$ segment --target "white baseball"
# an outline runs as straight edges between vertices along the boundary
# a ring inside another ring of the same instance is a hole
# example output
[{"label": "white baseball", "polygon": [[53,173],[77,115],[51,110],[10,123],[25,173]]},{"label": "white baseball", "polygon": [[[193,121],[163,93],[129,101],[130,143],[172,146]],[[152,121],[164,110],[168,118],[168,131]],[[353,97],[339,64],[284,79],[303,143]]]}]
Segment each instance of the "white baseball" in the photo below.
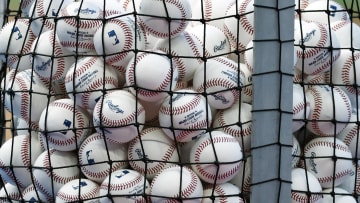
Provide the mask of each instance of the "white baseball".
[{"label": "white baseball", "polygon": [[120,16],[120,15],[124,14],[125,10],[124,9],[122,0],[108,0],[104,1],[92,0],[83,0],[83,2],[89,2],[96,5],[105,12],[104,13],[105,18],[116,15]]},{"label": "white baseball", "polygon": [[[222,29],[221,28],[223,27],[219,27],[212,25],[195,25],[197,26],[187,28],[187,31],[192,34],[196,36],[196,37],[201,43],[204,48],[205,48],[207,57],[208,56],[217,56],[226,55],[230,53],[230,43],[226,35]],[[223,5],[223,2],[221,2],[221,5]]]},{"label": "white baseball", "polygon": [[[176,86],[178,79],[178,70],[176,66],[172,64],[170,59],[166,56],[164,52],[160,51],[157,51],[152,53],[139,53],[128,65],[126,69],[126,85],[130,87],[129,90],[140,99],[146,101],[151,102],[155,102],[163,100],[164,98],[168,96],[168,92],[174,90]],[[156,63],[152,62],[156,61]]]},{"label": "white baseball", "polygon": [[75,61],[75,57],[69,56],[72,54],[68,50],[64,49],[60,43],[58,38],[55,33],[51,30],[44,32],[40,34],[38,38],[36,38],[31,47],[31,51],[34,55],[32,57],[32,66],[35,73],[40,77],[46,80],[50,81],[55,81],[59,80],[64,79],[66,73],[68,69]]},{"label": "white baseball", "polygon": [[357,203],[356,199],[353,196],[353,194],[339,187],[334,187],[336,188],[329,188],[325,189],[322,191],[323,195],[322,203],[334,203],[332,202],[341,203]]},{"label": "white baseball", "polygon": [[7,109],[14,115],[20,118],[30,121],[35,122],[39,121],[41,114],[43,110],[47,106],[48,102],[51,102],[55,100],[54,96],[47,96],[53,93],[46,84],[41,81],[32,71],[31,69],[27,69],[16,74],[13,80],[11,80],[6,88],[6,92],[4,96],[4,103]]},{"label": "white baseball", "polygon": [[[322,202],[322,195],[317,193],[322,192],[322,188],[319,182],[315,176],[311,173],[305,169],[301,168],[295,168],[291,170],[291,181],[292,179],[291,190],[292,188],[291,197],[292,203],[301,203],[305,202],[312,203],[318,203]],[[310,196],[307,196],[308,192],[310,192]]]},{"label": "white baseball", "polygon": [[351,194],[360,194],[360,166],[355,163],[353,163],[352,170],[349,177],[342,183],[337,187],[347,190],[346,191],[353,193]]},{"label": "white baseball", "polygon": [[252,103],[253,95],[252,77],[252,71],[247,65],[243,63],[239,63],[240,70],[243,72],[244,76],[244,85],[241,89],[241,93],[240,97],[241,101],[247,103],[251,104]]},{"label": "white baseball", "polygon": [[[305,164],[306,169],[314,175],[318,179],[320,183],[323,188],[328,188],[333,186],[337,186],[344,182],[350,175],[352,171],[352,156],[350,151],[348,147],[345,143],[338,139],[333,137],[319,137],[311,140],[306,144],[304,148]],[[335,157],[336,161],[332,158]]]},{"label": "white baseball", "polygon": [[[159,0],[141,0],[139,7],[139,20],[141,24],[144,28],[146,32],[159,38],[165,38],[174,37],[178,35],[184,31],[188,25],[190,21],[192,13],[190,4],[189,0],[167,0],[163,1]],[[168,22],[167,18],[172,19]]]},{"label": "white baseball", "polygon": [[[161,128],[155,127],[145,128],[141,133],[139,137],[136,138],[129,143],[128,150],[128,157],[130,165],[132,168],[143,174],[145,174],[146,178],[150,180],[158,173],[163,169],[168,167],[179,161],[179,156],[177,152],[177,147],[174,141],[164,134]],[[146,163],[145,161],[150,161]]]},{"label": "white baseball", "polygon": [[[179,166],[175,165],[164,169],[157,174],[152,181],[150,189],[151,197],[151,202],[178,202],[178,198],[182,197],[182,202],[187,203],[200,203],[203,195],[203,186],[201,181],[197,175],[188,167]],[[186,199],[190,197],[192,199]]]},{"label": "white baseball", "polygon": [[7,203],[8,202],[20,202],[22,199],[21,192],[16,185],[10,184],[11,183],[6,183],[1,187],[0,192],[0,198],[1,202]]},{"label": "white baseball", "polygon": [[95,50],[93,38],[95,31],[101,26],[103,17],[103,10],[96,5],[89,2],[84,2],[80,1],[78,2],[73,2],[67,5],[59,14],[57,22],[56,33],[59,39],[62,46],[74,53],[79,54],[93,53]]},{"label": "white baseball", "polygon": [[104,93],[100,90],[108,89],[106,90],[118,88],[118,80],[117,76],[116,71],[113,67],[105,64],[104,60],[100,57],[92,56],[87,57],[79,58],[69,69],[66,74],[65,81],[65,85],[67,93],[70,98],[75,100],[76,105],[78,105],[86,109],[94,109],[95,105],[99,99]]},{"label": "white baseball", "polygon": [[219,109],[225,109],[230,107],[238,101],[240,93],[239,89],[241,89],[245,84],[245,75],[243,71],[239,68],[238,64],[231,60],[225,57],[218,57],[209,59],[205,62],[195,71],[193,81],[193,87],[197,92],[202,93],[206,93],[207,101],[212,108]]},{"label": "white baseball", "polygon": [[8,67],[19,70],[19,71],[31,68],[29,52],[30,54],[32,44],[36,37],[29,27],[30,23],[29,19],[22,18],[8,21],[0,30],[0,39],[2,39],[0,42],[0,58],[2,62],[6,63]]},{"label": "white baseball", "polygon": [[30,168],[34,163],[37,158],[42,152],[39,141],[35,136],[25,135],[18,135],[9,139],[4,143],[2,145],[0,149],[0,166],[1,164],[0,173],[3,181],[16,185],[23,189],[31,184],[31,170]]},{"label": "white baseball", "polygon": [[99,55],[105,55],[105,62],[111,65],[125,67],[135,55],[134,49],[141,50],[145,50],[146,39],[144,31],[135,21],[134,17],[130,16],[123,16],[119,17],[113,16],[115,17],[108,20],[96,30],[93,39],[96,52]]},{"label": "white baseball", "polygon": [[295,67],[306,74],[310,75],[314,75],[325,72],[329,70],[332,62],[336,61],[340,54],[340,50],[336,49],[329,49],[330,43],[334,44],[335,47],[338,46],[338,41],[335,34],[329,33],[331,32],[326,25],[314,22],[308,22],[301,20],[295,20],[295,27],[294,31],[295,47],[297,61],[296,62]]},{"label": "white baseball", "polygon": [[[337,21],[331,22],[331,28],[333,32],[338,40],[339,44],[339,47],[333,47],[336,48],[351,48],[360,49],[360,41],[353,39],[359,37],[360,35],[360,25],[354,22],[347,20],[341,20]],[[347,49],[342,49],[345,50]]]},{"label": "white baseball", "polygon": [[[233,50],[244,50],[248,43],[253,39],[254,31],[254,0],[242,0],[233,3],[227,10],[225,15],[226,17],[224,21],[224,30],[229,39],[231,46]],[[234,17],[235,13],[241,17],[238,19]]]},{"label": "white baseball", "polygon": [[56,1],[48,0],[36,0],[32,5],[29,11],[29,15],[32,19],[30,27],[33,32],[36,36],[38,36],[43,32],[50,30],[55,30],[56,25],[54,19],[57,18],[61,10],[74,1],[75,0],[60,0]]},{"label": "white baseball", "polygon": [[232,179],[239,171],[242,164],[242,159],[243,155],[241,147],[238,141],[232,136],[224,132],[220,131],[212,131],[201,136],[195,143],[191,149],[190,156],[191,167],[194,171],[200,178],[202,181],[213,184],[215,183],[224,183]]},{"label": "white baseball", "polygon": [[251,185],[252,181],[251,180],[252,177],[251,172],[252,158],[253,157],[249,156],[242,161],[244,162],[240,168],[239,172],[228,182],[231,183],[239,187],[242,192],[243,193],[245,198],[249,198],[250,197],[251,189]]},{"label": "white baseball", "polygon": [[299,142],[295,135],[291,136],[293,137],[292,155],[291,165],[293,169],[294,167],[295,169],[296,165],[297,167],[300,161],[300,158],[302,150]]},{"label": "white baseball", "polygon": [[208,25],[212,25],[222,29],[224,24],[224,17],[229,7],[234,3],[235,3],[235,0],[225,0],[221,1],[215,0],[208,0],[204,1],[198,0],[191,0],[192,15],[192,19],[198,21],[193,21],[190,23],[196,26],[202,23],[201,22],[200,20],[204,20],[204,22]]},{"label": "white baseball", "polygon": [[337,135],[340,131],[344,129],[349,121],[352,113],[352,109],[351,104],[349,98],[344,91],[337,86],[333,87],[326,85],[317,85],[309,87],[305,93],[305,96],[308,100],[310,104],[310,112],[308,117],[308,121],[306,127],[309,131],[317,135],[324,136],[332,136]]},{"label": "white baseball", "polygon": [[41,191],[47,198],[54,199],[56,198],[56,195],[60,188],[68,182],[75,179],[79,178],[80,174],[80,170],[78,167],[78,160],[75,152],[59,151],[54,149],[50,149],[40,154],[33,165],[33,169],[32,173],[33,175],[34,185],[36,189]]},{"label": "white baseball", "polygon": [[37,201],[46,202],[50,202],[52,201],[51,198],[49,198],[39,190],[36,190],[35,186],[32,184],[31,184],[22,191],[22,197],[25,202]]},{"label": "white baseball", "polygon": [[252,105],[245,103],[239,102],[227,109],[222,109],[218,111],[215,115],[213,119],[213,128],[217,130],[222,131],[236,138],[240,144],[242,151],[246,154],[250,154],[251,150],[252,125],[252,116],[251,112],[252,110]]},{"label": "white baseball", "polygon": [[75,202],[79,201],[87,203],[96,202],[98,202],[98,198],[99,194],[100,186],[96,183],[88,179],[82,179],[75,179],[68,182],[61,187],[56,195],[56,202],[59,203]]},{"label": "white baseball", "polygon": [[317,1],[320,1],[318,0],[301,0],[299,1],[295,0],[295,7],[296,11],[297,9],[301,9],[299,10],[301,11],[307,7],[310,3]]},{"label": "white baseball", "polygon": [[293,124],[292,131],[293,133],[297,131],[302,127],[306,124],[305,123],[304,120],[308,118],[310,111],[310,103],[305,94],[305,88],[301,87],[301,85],[297,84],[293,84],[293,104],[292,108],[293,112]]},{"label": "white baseball", "polygon": [[357,98],[360,93],[360,89],[358,86],[360,79],[360,52],[356,51],[354,52],[348,49],[343,49],[340,56],[338,60],[333,63],[331,71],[331,84],[337,85],[349,96],[350,100],[354,107],[356,107]]},{"label": "white baseball", "polygon": [[154,49],[159,50],[172,55],[172,61],[174,65],[178,68],[179,76],[179,81],[184,81],[186,82],[192,80],[195,72],[198,67],[202,62],[201,57],[203,57],[203,47],[195,35],[185,31],[175,37],[170,39],[161,39],[156,42]]},{"label": "white baseball", "polygon": [[358,129],[358,124],[356,123],[358,119],[358,116],[360,112],[353,112],[349,121],[349,122],[345,128],[335,136],[339,139],[345,143],[349,148],[352,154],[352,157],[360,157],[360,139],[357,138],[360,136],[360,132]]},{"label": "white baseball", "polygon": [[172,139],[178,142],[188,142],[206,131],[206,129],[210,126],[212,118],[210,107],[206,101],[206,98],[199,94],[193,90],[189,89],[180,90],[174,91],[172,96],[168,96],[163,102],[159,110],[159,123],[166,135]]},{"label": "white baseball", "polygon": [[[79,163],[81,166],[80,168],[82,172],[87,178],[96,182],[100,184],[110,173],[114,171],[119,169],[126,168],[129,164],[123,160],[128,160],[127,153],[127,145],[123,144],[119,144],[105,141],[104,136],[97,133],[94,133],[86,138],[81,144],[78,151]],[[109,161],[112,161],[111,166]]]},{"label": "white baseball", "polygon": [[325,24],[332,23],[330,22],[341,20],[345,20],[350,21],[350,17],[348,13],[344,7],[340,4],[338,2],[331,0],[326,1],[328,2],[320,1],[314,1],[310,3],[309,3],[307,7],[303,9],[303,12],[299,15],[301,15],[301,19],[307,21],[313,21]]},{"label": "white baseball", "polygon": [[48,107],[44,109],[42,113],[40,118],[39,123],[40,132],[45,135],[46,141],[49,147],[61,151],[71,151],[77,149],[82,141],[92,132],[91,117],[86,111],[86,110],[75,104],[75,102],[71,99],[60,99],[49,103]]},{"label": "white baseball", "polygon": [[95,106],[93,114],[93,122],[94,126],[99,134],[103,134],[108,141],[116,143],[125,143],[129,142],[137,136],[144,126],[145,118],[145,113],[144,109],[141,104],[137,101],[136,97],[130,93],[124,90],[115,90],[106,94],[101,98],[99,100]]},{"label": "white baseball", "polygon": [[20,8],[25,18],[26,17],[30,17],[29,14],[31,8],[35,1],[36,0],[20,0]]},{"label": "white baseball", "polygon": [[[129,203],[137,202],[138,203],[143,203],[147,202],[147,198],[143,195],[148,195],[150,191],[150,185],[147,179],[143,175],[138,172],[134,170],[128,169],[120,169],[115,171],[106,177],[104,181],[101,183],[100,188],[99,196],[106,196],[99,200],[102,203],[106,203],[114,201],[114,202]],[[107,196],[114,195],[110,200]],[[115,197],[115,195],[124,195]]]},{"label": "white baseball", "polygon": [[221,184],[215,184],[217,185],[209,184],[205,185],[204,188],[203,196],[208,198],[206,198],[202,199],[202,203],[214,203],[229,202],[244,203],[244,201],[239,195],[241,192],[239,188],[239,187],[230,183],[223,183]]}]

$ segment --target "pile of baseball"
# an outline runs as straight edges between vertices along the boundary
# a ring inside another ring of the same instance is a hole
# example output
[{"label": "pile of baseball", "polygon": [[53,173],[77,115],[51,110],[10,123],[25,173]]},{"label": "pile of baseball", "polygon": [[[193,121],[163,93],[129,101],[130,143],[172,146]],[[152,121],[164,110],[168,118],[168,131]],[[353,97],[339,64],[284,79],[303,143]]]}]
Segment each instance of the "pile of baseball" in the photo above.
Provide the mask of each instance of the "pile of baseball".
[{"label": "pile of baseball", "polygon": [[[254,0],[197,1],[183,0],[57,0],[21,0],[22,14],[8,21],[0,31],[0,58],[9,70],[1,82],[1,98],[5,107],[12,114],[12,137],[0,147],[0,175],[5,184],[0,191],[0,198],[15,201],[72,202],[84,201],[103,202],[247,202],[250,193],[251,177],[252,94],[251,77],[253,70]],[[293,202],[316,202],[337,199],[350,203],[360,191],[360,182],[356,181],[359,171],[353,161],[359,156],[358,144],[357,83],[360,79],[360,65],[359,40],[354,40],[360,33],[360,27],[352,22],[348,13],[337,2],[322,0],[297,1],[295,27],[295,47],[293,99],[293,149],[292,194]],[[328,5],[332,12],[320,12],[312,10],[326,10]],[[331,191],[342,194],[331,197]]]}]

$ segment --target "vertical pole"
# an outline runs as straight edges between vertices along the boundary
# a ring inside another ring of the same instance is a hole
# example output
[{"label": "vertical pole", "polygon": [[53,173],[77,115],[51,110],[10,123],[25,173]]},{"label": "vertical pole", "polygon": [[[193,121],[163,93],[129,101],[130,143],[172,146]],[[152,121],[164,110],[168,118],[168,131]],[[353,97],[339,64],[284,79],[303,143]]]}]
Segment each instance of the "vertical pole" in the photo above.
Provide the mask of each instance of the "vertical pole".
[{"label": "vertical pole", "polygon": [[[3,106],[1,99],[0,101],[0,123],[1,127],[0,134],[0,146],[1,146],[5,139],[5,128],[6,122],[4,104]],[[8,9],[8,0],[0,0],[0,30],[6,22],[5,22]],[[0,74],[0,79],[2,80],[3,77],[5,77],[4,65],[2,61],[0,59],[0,69],[1,67]],[[2,87],[0,87],[0,91]],[[1,95],[1,90],[0,93]]]},{"label": "vertical pole", "polygon": [[265,202],[270,203],[291,202],[291,171],[292,129],[292,100],[294,53],[294,1],[284,0],[254,0],[254,25],[255,29],[254,40],[254,70],[252,79],[253,85],[253,127],[252,150],[252,171],[251,202]]}]

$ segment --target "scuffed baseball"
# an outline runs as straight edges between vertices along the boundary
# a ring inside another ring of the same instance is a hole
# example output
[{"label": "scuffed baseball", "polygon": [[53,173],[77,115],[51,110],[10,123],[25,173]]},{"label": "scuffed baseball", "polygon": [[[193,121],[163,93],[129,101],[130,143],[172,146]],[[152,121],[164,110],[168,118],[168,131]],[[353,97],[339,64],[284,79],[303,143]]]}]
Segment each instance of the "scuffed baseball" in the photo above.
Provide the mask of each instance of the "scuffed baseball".
[{"label": "scuffed baseball", "polygon": [[[347,145],[339,139],[331,137],[319,137],[311,140],[306,144],[304,148],[305,164],[306,169],[314,175],[318,179],[320,183],[323,188],[328,188],[333,186],[337,186],[344,182],[350,175],[352,171],[352,156],[350,151]],[[336,156],[336,159],[331,158]]]},{"label": "scuffed baseball", "polygon": [[[186,203],[194,202],[195,203],[200,203],[203,195],[203,186],[201,181],[197,175],[189,168],[184,166],[178,166],[176,165],[171,167],[164,169],[157,174],[152,181],[150,189],[151,199],[152,202],[177,202],[177,198],[182,197],[183,199],[182,201]],[[186,199],[190,197],[192,199]]]},{"label": "scuffed baseball", "polygon": [[103,134],[108,141],[115,143],[128,143],[133,139],[138,136],[139,132],[143,129],[145,120],[145,113],[144,109],[135,96],[128,92],[124,90],[115,90],[104,95],[96,104],[93,113],[93,122],[94,126],[99,134]]},{"label": "scuffed baseball", "polygon": [[129,143],[128,150],[128,157],[130,165],[132,168],[143,174],[145,174],[146,178],[150,180],[158,173],[163,169],[173,165],[174,163],[179,162],[179,155],[177,152],[177,147],[175,142],[167,136],[164,133],[161,128],[153,127],[144,129],[141,133],[140,136],[136,138]]},{"label": "scuffed baseball", "polygon": [[218,183],[224,183],[232,179],[239,171],[242,164],[242,159],[243,155],[241,147],[239,143],[235,138],[228,134],[224,132],[220,131],[212,131],[201,136],[195,143],[191,148],[190,157],[191,167],[194,171],[199,177],[203,181],[211,184]]},{"label": "scuffed baseball", "polygon": [[[128,160],[127,151],[128,146],[125,144],[120,144],[108,142],[104,139],[104,136],[97,133],[94,133],[86,138],[81,144],[78,150],[78,156],[79,160],[80,168],[85,177],[100,184],[110,173],[119,169],[127,168],[128,162],[124,160]],[[111,164],[109,163],[111,160]]]}]

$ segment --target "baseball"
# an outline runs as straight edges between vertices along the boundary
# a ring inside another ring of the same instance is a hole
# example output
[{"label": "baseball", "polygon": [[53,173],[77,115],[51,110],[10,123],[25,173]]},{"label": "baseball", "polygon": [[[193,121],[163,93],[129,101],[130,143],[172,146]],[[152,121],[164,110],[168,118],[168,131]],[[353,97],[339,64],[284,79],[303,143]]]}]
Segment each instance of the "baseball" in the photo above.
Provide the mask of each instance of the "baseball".
[{"label": "baseball", "polygon": [[336,61],[340,54],[340,50],[336,49],[328,49],[329,46],[334,46],[330,42],[336,47],[336,41],[338,44],[335,34],[331,34],[331,41],[330,38],[330,31],[326,25],[314,22],[308,22],[301,20],[295,20],[295,27],[294,31],[295,47],[297,61],[296,62],[295,67],[306,74],[310,75],[314,75],[325,72],[329,70],[332,62]]},{"label": "baseball", "polygon": [[126,66],[135,55],[134,49],[141,50],[145,50],[146,39],[144,31],[135,21],[134,17],[130,16],[124,16],[118,17],[114,16],[114,18],[111,18],[105,21],[96,31],[93,38],[95,48],[97,55],[105,55],[104,59],[106,63],[115,66],[127,67]]},{"label": "baseball", "polygon": [[360,166],[355,163],[353,163],[352,170],[349,177],[342,183],[337,187],[344,189],[346,189],[345,190],[354,194],[360,194]]},{"label": "baseball", "polygon": [[32,44],[36,37],[34,33],[29,29],[30,23],[29,19],[21,18],[22,19],[12,20],[8,21],[0,30],[0,58],[2,62],[6,63],[9,68],[19,70],[19,71],[31,68],[30,59],[30,55],[26,55],[30,53]]},{"label": "baseball", "polygon": [[38,36],[43,32],[50,30],[55,30],[55,23],[54,19],[58,17],[58,15],[62,9],[63,9],[69,4],[73,2],[75,0],[59,0],[55,1],[49,0],[36,0],[32,5],[29,11],[29,15],[32,19],[30,27],[33,32],[36,36]]},{"label": "baseball", "polygon": [[219,109],[225,109],[230,107],[239,100],[240,93],[238,89],[244,86],[245,82],[245,75],[243,71],[239,68],[238,64],[231,60],[225,57],[217,57],[209,59],[203,64],[198,68],[194,74],[193,83],[193,87],[197,92],[202,93],[206,93],[207,101],[212,108]]},{"label": "baseball", "polygon": [[[184,31],[188,25],[190,21],[192,12],[189,0],[167,0],[163,1],[159,0],[141,0],[139,7],[139,20],[145,31],[154,36],[160,38],[165,38],[174,37],[178,35]],[[170,22],[168,18],[172,20]]]},{"label": "baseball", "polygon": [[[342,20],[350,21],[350,17],[348,13],[344,7],[335,1],[331,0],[323,1],[319,0],[321,1],[314,1],[310,3],[309,3],[307,7],[303,9],[303,12],[299,15],[301,15],[301,19],[307,21],[315,21],[323,24],[327,24],[335,21]],[[321,12],[318,11],[323,11]]]},{"label": "baseball", "polygon": [[[224,21],[224,30],[231,44],[232,49],[244,50],[248,43],[253,39],[254,31],[254,0],[241,0],[236,3],[235,1],[228,9],[225,15],[226,17]],[[238,19],[232,15],[238,14],[240,18]]]},{"label": "baseball", "polygon": [[[123,144],[119,144],[105,141],[104,136],[97,133],[94,133],[86,138],[81,144],[78,151],[79,164],[81,165],[80,169],[87,178],[100,184],[106,177],[110,173],[119,169],[126,168],[128,165],[127,161],[123,161],[128,159],[127,154],[127,145]],[[111,160],[111,164],[109,163]]]},{"label": "baseball", "polygon": [[244,85],[241,89],[240,101],[251,104],[252,103],[253,95],[252,77],[252,71],[247,65],[243,63],[239,63],[240,70],[243,72],[244,76]]},{"label": "baseball", "polygon": [[293,113],[293,124],[292,131],[293,133],[297,131],[302,127],[306,124],[305,123],[304,120],[308,118],[310,111],[310,103],[308,99],[306,97],[304,88],[300,86],[302,85],[297,84],[293,84],[293,109],[292,107]]},{"label": "baseball", "polygon": [[23,189],[31,184],[31,170],[30,168],[34,163],[37,158],[42,152],[39,141],[35,136],[25,135],[18,135],[9,139],[4,143],[2,145],[0,149],[0,174],[3,181],[16,185]]},{"label": "baseball", "polygon": [[246,154],[250,154],[251,150],[252,120],[252,116],[251,112],[252,108],[252,105],[246,103],[238,102],[227,109],[222,109],[218,111],[215,115],[213,119],[213,128],[220,131],[227,133],[236,138],[240,144],[242,151]]},{"label": "baseball", "polygon": [[[195,164],[190,165],[194,171],[200,178],[202,181],[213,184],[215,183],[224,183],[232,179],[239,171],[242,164],[242,159],[243,155],[241,147],[238,141],[232,136],[224,132],[220,131],[212,131],[201,136],[194,144],[191,149],[190,156],[190,162]],[[215,162],[219,164],[208,164],[211,163],[215,163]]]},{"label": "baseball", "polygon": [[357,203],[356,199],[353,196],[353,194],[339,187],[334,187],[336,188],[329,188],[325,189],[322,191],[323,195],[322,203],[334,203],[332,202],[341,203]]},{"label": "baseball", "polygon": [[75,179],[68,182],[61,187],[56,195],[56,203],[60,203],[75,202],[79,201],[84,202],[90,202],[97,201],[96,199],[98,198],[99,194],[100,186],[96,183],[88,179]]},{"label": "baseball", "polygon": [[129,143],[128,152],[128,157],[130,165],[132,168],[143,174],[145,174],[146,178],[150,180],[158,173],[163,169],[168,167],[179,161],[179,156],[177,152],[177,147],[174,141],[164,134],[161,128],[153,127],[144,129],[141,133],[139,137],[136,138]]},{"label": "baseball", "polygon": [[56,195],[60,188],[68,182],[75,179],[79,178],[80,174],[80,171],[78,167],[78,160],[75,152],[59,151],[54,149],[50,149],[40,154],[33,165],[33,170],[32,172],[34,183],[35,188],[40,191],[50,199],[55,199]]},{"label": "baseball", "polygon": [[178,80],[181,81],[187,82],[193,79],[193,76],[196,70],[203,61],[199,58],[203,57],[203,47],[200,42],[196,37],[196,36],[186,31],[184,31],[176,37],[169,39],[162,39],[158,40],[154,46],[154,50],[160,50],[168,54],[172,54],[172,63],[177,67],[179,74]]},{"label": "baseball", "polygon": [[291,164],[292,168],[296,168],[294,167],[298,166],[299,162],[300,162],[300,158],[302,150],[299,142],[295,135],[291,136],[293,137],[292,156]]},{"label": "baseball", "polygon": [[104,17],[107,18],[111,18],[111,16],[115,16],[116,15],[120,16],[120,15],[124,14],[125,10],[124,9],[124,0],[108,0],[104,1],[94,0],[81,0],[84,2],[88,2],[96,5],[101,9],[104,11]]},{"label": "baseball", "polygon": [[41,191],[37,190],[33,184],[31,184],[22,191],[22,197],[25,202],[37,201],[40,202],[51,202],[52,200],[53,199],[49,198],[44,194]]},{"label": "baseball", "polygon": [[[333,47],[336,48],[351,48],[360,49],[360,41],[358,40],[354,40],[355,37],[360,36],[360,25],[357,24],[348,20],[341,20],[337,21],[331,22],[331,29],[335,35],[338,40],[339,44],[339,47]],[[343,49],[341,50],[345,50],[347,49]]]},{"label": "baseball", "polygon": [[[322,192],[322,188],[319,182],[315,176],[311,173],[305,169],[301,168],[294,168],[291,172],[291,178],[292,182],[291,187],[292,190],[291,195],[292,203],[301,203],[305,202],[312,203],[318,203],[322,202],[322,195],[320,194],[315,194]],[[308,196],[308,195],[310,191],[310,196]]]},{"label": "baseball", "polygon": [[251,192],[250,187],[251,189],[251,171],[252,159],[250,155],[243,160],[243,165],[241,166],[239,172],[228,182],[237,186],[241,190],[244,195],[245,198],[249,198]]},{"label": "baseball", "polygon": [[166,135],[177,142],[188,142],[206,131],[206,129],[210,126],[212,118],[210,107],[206,102],[206,98],[199,94],[193,90],[189,89],[180,90],[174,91],[172,96],[168,96],[163,102],[159,110],[159,123]]},{"label": "baseball", "polygon": [[48,147],[53,148],[60,151],[71,151],[77,149],[86,136],[90,135],[92,130],[91,120],[91,116],[83,109],[75,104],[75,102],[71,99],[60,99],[49,103],[48,107],[44,109],[41,115],[39,122],[40,133],[44,134]]},{"label": "baseball", "polygon": [[82,54],[91,53],[95,52],[93,37],[97,29],[101,26],[103,17],[103,13],[102,9],[95,5],[89,2],[73,2],[69,4],[63,9],[60,12],[57,22],[56,33],[62,46],[74,53],[78,54]]},{"label": "baseball", "polygon": [[[311,140],[306,144],[304,148],[305,164],[306,169],[314,175],[318,179],[320,183],[323,188],[328,188],[333,186],[337,186],[344,182],[350,175],[352,171],[352,155],[347,145],[339,139],[331,137],[319,137]],[[336,159],[333,158],[335,155]]]},{"label": "baseball", "polygon": [[35,1],[36,0],[20,0],[20,8],[25,18],[26,17],[30,17],[29,13],[31,8]]},{"label": "baseball", "polygon": [[215,184],[217,185],[210,184],[204,185],[204,189],[203,194],[204,197],[208,197],[202,200],[202,203],[209,203],[218,202],[216,203],[225,202],[244,203],[244,201],[239,195],[241,192],[239,188],[239,187],[230,183],[224,183],[220,184]]},{"label": "baseball", "polygon": [[358,129],[359,125],[357,124],[358,116],[360,112],[356,111],[358,112],[353,112],[349,121],[349,122],[345,128],[336,135],[336,137],[345,143],[349,148],[352,154],[352,157],[360,157],[360,147],[359,149],[360,143],[360,139],[357,138],[360,136],[360,132]]},{"label": "baseball", "polygon": [[139,132],[141,131],[144,126],[145,118],[145,112],[143,107],[137,100],[135,96],[128,92],[124,90],[115,90],[106,94],[101,98],[99,100],[95,106],[93,113],[93,122],[94,126],[99,134],[103,134],[108,141],[116,143],[126,143],[137,137]]},{"label": "baseball", "polygon": [[[306,127],[309,131],[317,135],[322,136],[332,136],[337,135],[340,131],[344,129],[349,121],[351,116],[352,110],[351,104],[349,98],[344,91],[337,86],[333,87],[326,85],[317,85],[309,87],[305,93],[305,96],[308,100],[310,104],[310,112],[308,117],[308,121]],[[335,106],[337,108],[332,108]]]},{"label": "baseball", "polygon": [[224,0],[220,1],[216,0],[208,0],[204,1],[198,0],[191,0],[192,15],[192,19],[198,21],[190,21],[192,25],[197,26],[201,24],[200,20],[205,20],[203,21],[207,24],[206,26],[210,25],[211,26],[215,26],[222,29],[224,24],[224,17],[229,7],[234,3],[235,3],[235,0]]},{"label": "baseball", "polygon": [[[205,47],[206,55],[209,56],[219,56],[226,55],[230,53],[230,43],[226,35],[222,29],[219,29],[223,27],[219,27],[212,25],[197,25],[193,27],[189,27],[186,31],[193,34],[199,40],[203,47]],[[223,5],[223,2],[220,3]]]},{"label": "baseball", "polygon": [[[150,194],[149,193],[150,187],[149,183],[142,174],[134,170],[128,169],[120,169],[115,171],[106,177],[104,181],[101,183],[100,188],[99,196],[104,196],[100,200],[101,203],[113,202],[130,203],[136,202],[141,203],[145,203],[147,198],[143,196]],[[106,196],[112,195],[112,201]],[[120,195],[116,197],[116,195]]]},{"label": "baseball", "polygon": [[[137,55],[128,65],[126,69],[126,85],[130,87],[129,90],[138,98],[144,101],[153,102],[161,101],[167,97],[169,91],[173,91],[175,89],[178,79],[178,71],[177,67],[172,64],[170,59],[166,56],[164,52],[161,51],[157,51],[153,53],[148,53],[146,52],[137,54]],[[152,63],[156,60],[156,64]]]},{"label": "baseball", "polygon": [[178,202],[178,198],[182,197],[181,198],[183,203],[200,203],[203,195],[203,186],[201,181],[197,175],[189,168],[175,165],[164,169],[157,174],[154,178],[151,183],[150,189],[151,199],[152,202]]},{"label": "baseball", "polygon": [[55,100],[54,96],[48,96],[53,92],[38,78],[36,78],[31,69],[29,69],[19,72],[15,75],[14,79],[9,82],[6,91],[4,95],[4,104],[9,111],[14,115],[20,118],[34,122],[39,121],[42,111],[46,108],[48,102],[51,102]]},{"label": "baseball", "polygon": [[108,90],[114,89],[118,87],[118,80],[116,70],[111,66],[103,64],[105,63],[101,57],[91,56],[86,56],[88,57],[79,58],[69,69],[66,74],[65,79],[65,85],[67,93],[70,98],[75,100],[76,104],[86,109],[94,109],[95,105],[99,99],[103,94],[102,90]]},{"label": "baseball", "polygon": [[348,95],[353,107],[357,107],[357,98],[360,94],[360,87],[357,86],[360,84],[360,52],[358,51],[354,52],[348,49],[343,49],[339,58],[333,63],[331,71],[331,84],[337,85]]},{"label": "baseball", "polygon": [[21,198],[22,200],[21,192],[16,185],[10,184],[11,183],[6,183],[1,187],[0,192],[0,198],[1,202],[20,202]]},{"label": "baseball", "polygon": [[64,49],[60,43],[58,38],[55,33],[51,30],[41,33],[40,35],[33,43],[30,51],[34,54],[31,59],[32,59],[33,69],[37,75],[45,80],[52,81],[63,80],[68,69],[75,61],[75,57],[69,56],[72,54],[68,50]]}]

